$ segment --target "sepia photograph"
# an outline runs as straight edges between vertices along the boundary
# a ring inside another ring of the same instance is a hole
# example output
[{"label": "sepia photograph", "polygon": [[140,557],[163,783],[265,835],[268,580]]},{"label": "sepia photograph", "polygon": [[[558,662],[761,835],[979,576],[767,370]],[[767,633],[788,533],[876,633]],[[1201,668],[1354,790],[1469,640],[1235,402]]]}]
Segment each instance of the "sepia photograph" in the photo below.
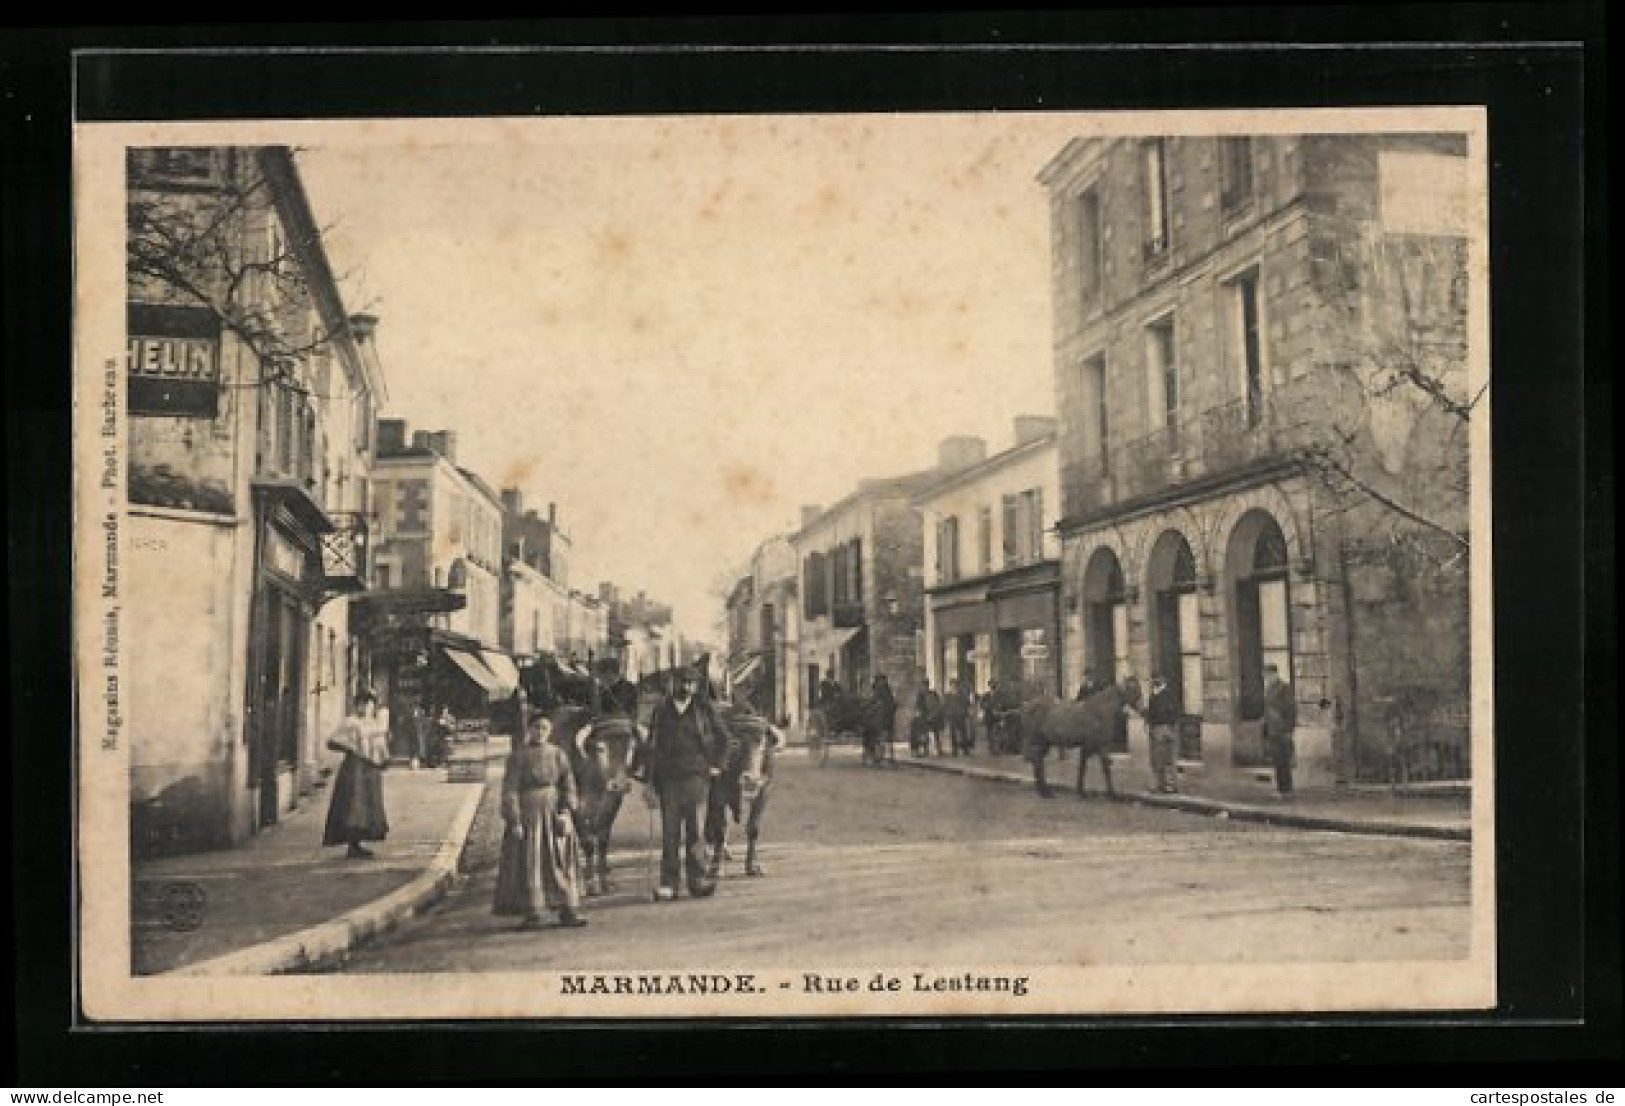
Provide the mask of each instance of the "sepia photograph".
[{"label": "sepia photograph", "polygon": [[75,586],[80,1001],[91,1022],[1083,1016],[1485,1010],[1497,1005],[1490,513],[1489,186],[1483,109],[1419,107],[1138,112],[1020,111],[83,122],[74,126]]}]

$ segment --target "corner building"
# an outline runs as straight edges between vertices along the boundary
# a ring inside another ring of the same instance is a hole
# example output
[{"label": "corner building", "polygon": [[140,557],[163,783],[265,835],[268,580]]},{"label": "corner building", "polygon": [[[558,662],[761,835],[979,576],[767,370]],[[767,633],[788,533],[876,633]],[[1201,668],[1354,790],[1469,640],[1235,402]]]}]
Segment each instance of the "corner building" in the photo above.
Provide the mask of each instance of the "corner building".
[{"label": "corner building", "polygon": [[[1430,188],[1466,181],[1465,137],[1454,134],[1079,138],[1065,147],[1039,175],[1050,197],[1060,469],[1065,686],[1075,688],[1089,670],[1105,681],[1157,673],[1169,679],[1185,707],[1179,755],[1187,772],[1268,780],[1261,734],[1263,668],[1274,663],[1293,685],[1298,705],[1297,752],[1301,782],[1310,786],[1384,776],[1402,736],[1418,774],[1466,776],[1467,600],[1465,572],[1419,573],[1393,550],[1466,539],[1466,433],[1415,388],[1384,386],[1399,361],[1424,366],[1449,396],[1465,396],[1466,230],[1452,204],[1417,202]],[[1439,526],[1417,527],[1382,504],[1408,503]],[[1132,752],[1144,761],[1144,731],[1136,728]]]},{"label": "corner building", "polygon": [[353,606],[368,578],[373,418],[387,397],[376,345],[376,317],[348,313],[291,150],[269,147],[134,147],[127,153],[128,505],[127,621],[139,629],[140,648],[129,651],[131,852],[137,857],[235,845],[313,799],[333,758],[322,743],[371,676],[370,643]]}]

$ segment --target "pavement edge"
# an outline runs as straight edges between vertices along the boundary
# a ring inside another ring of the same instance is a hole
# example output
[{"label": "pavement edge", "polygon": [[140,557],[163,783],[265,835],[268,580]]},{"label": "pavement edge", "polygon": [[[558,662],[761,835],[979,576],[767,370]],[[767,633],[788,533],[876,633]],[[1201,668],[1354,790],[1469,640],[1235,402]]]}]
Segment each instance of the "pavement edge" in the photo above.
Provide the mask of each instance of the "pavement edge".
[{"label": "pavement edge", "polygon": [[447,834],[435,856],[423,872],[401,888],[328,921],[281,937],[176,970],[169,975],[214,977],[274,975],[317,968],[339,958],[365,942],[389,930],[442,898],[458,878],[460,862],[475,819],[490,782],[472,788],[453,818]]},{"label": "pavement edge", "polygon": [[[1374,835],[1387,835],[1462,841],[1472,841],[1471,826],[1455,826],[1387,819],[1343,818],[1222,801],[1187,795],[1162,795],[1149,792],[1118,792],[1115,800],[1210,815],[1304,829]],[[1031,784],[1030,776],[978,767],[916,759],[897,759],[893,763],[918,769],[1018,785]]]}]

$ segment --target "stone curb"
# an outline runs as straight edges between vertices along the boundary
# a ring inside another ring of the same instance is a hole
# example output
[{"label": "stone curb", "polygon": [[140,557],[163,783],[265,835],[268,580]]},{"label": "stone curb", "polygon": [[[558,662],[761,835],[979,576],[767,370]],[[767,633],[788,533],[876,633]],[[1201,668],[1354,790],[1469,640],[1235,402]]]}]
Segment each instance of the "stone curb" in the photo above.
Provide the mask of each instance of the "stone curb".
[{"label": "stone curb", "polygon": [[[1471,841],[1471,826],[1387,819],[1344,818],[1209,799],[1187,795],[1161,795],[1148,792],[1128,792],[1118,794],[1117,800],[1214,816],[1222,814],[1231,819],[1313,830],[1465,841]],[[929,760],[899,758],[896,763],[920,769],[998,782],[1031,785],[1031,777],[1023,774]]]},{"label": "stone curb", "polygon": [[451,822],[448,834],[426,870],[398,890],[355,908],[334,919],[279,938],[172,971],[168,975],[217,977],[274,975],[313,968],[336,959],[365,942],[390,930],[443,897],[457,879],[461,857],[487,785],[472,789]]}]

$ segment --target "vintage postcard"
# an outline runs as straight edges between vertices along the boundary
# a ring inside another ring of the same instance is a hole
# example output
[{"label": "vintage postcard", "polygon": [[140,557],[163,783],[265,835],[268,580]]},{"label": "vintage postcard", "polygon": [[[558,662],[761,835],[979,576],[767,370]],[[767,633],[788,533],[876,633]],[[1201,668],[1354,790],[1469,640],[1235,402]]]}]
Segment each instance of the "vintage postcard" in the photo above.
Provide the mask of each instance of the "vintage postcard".
[{"label": "vintage postcard", "polygon": [[1487,159],[1484,111],[1464,108],[1086,114],[1042,112],[80,123],[74,137],[79,997],[90,1022],[1074,1015],[1483,1010],[1496,1004],[1491,652]]}]

